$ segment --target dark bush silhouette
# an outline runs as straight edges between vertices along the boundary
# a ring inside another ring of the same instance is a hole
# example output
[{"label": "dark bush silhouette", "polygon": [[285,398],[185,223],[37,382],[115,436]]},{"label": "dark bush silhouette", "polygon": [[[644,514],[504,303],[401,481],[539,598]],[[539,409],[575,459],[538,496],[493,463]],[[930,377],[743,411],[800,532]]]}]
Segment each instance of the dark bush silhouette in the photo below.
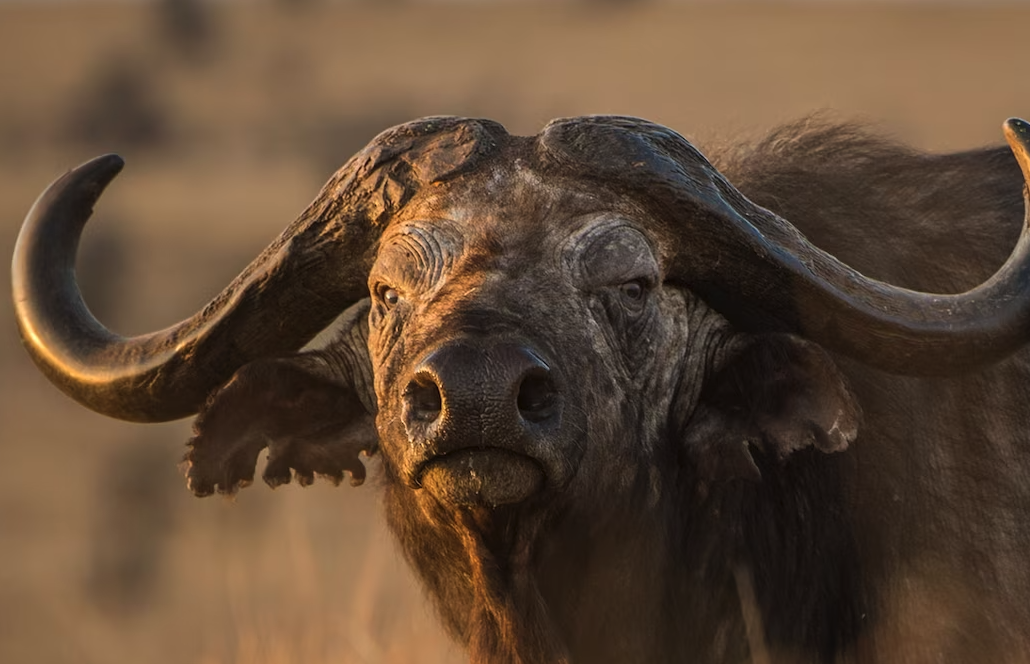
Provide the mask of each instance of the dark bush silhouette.
[{"label": "dark bush silhouette", "polygon": [[160,0],[156,7],[161,34],[164,40],[177,56],[189,62],[202,62],[209,56],[216,37],[214,21],[210,8],[204,0]]},{"label": "dark bush silhouette", "polygon": [[99,65],[85,87],[69,105],[65,134],[73,142],[94,146],[106,151],[130,148],[155,148],[164,145],[169,137],[169,120],[154,77],[147,67],[128,55],[110,57]]}]

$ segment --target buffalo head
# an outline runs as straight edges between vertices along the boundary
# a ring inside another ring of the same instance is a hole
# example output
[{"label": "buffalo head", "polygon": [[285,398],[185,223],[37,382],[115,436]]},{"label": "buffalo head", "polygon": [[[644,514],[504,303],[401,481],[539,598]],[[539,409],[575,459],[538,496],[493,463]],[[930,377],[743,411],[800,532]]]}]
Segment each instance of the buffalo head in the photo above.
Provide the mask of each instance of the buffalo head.
[{"label": "buffalo head", "polygon": [[[393,525],[416,563],[431,551],[466,555],[467,574],[456,580],[428,563],[421,571],[454,630],[465,640],[485,570],[472,550],[481,545],[529,555],[517,542],[498,543],[497,514],[511,530],[513,508],[529,531],[577,501],[629,492],[651,502],[676,475],[661,470],[687,463],[703,484],[725,478],[758,478],[748,446],[759,446],[781,458],[807,446],[828,452],[845,448],[857,434],[859,410],[830,353],[838,353],[892,373],[949,374],[1005,356],[1024,344],[1030,324],[1030,235],[1025,229],[1011,258],[991,280],[966,294],[940,295],[909,291],[866,278],[812,245],[787,221],[748,200],[680,135],[650,122],[624,117],[586,117],[553,121],[537,137],[514,137],[493,121],[432,117],[387,130],[335,174],[309,208],[206,308],[170,329],[133,339],[116,336],[94,319],[81,300],[72,271],[78,237],[101,191],[122,167],[117,156],[101,157],[62,176],[37,201],[19,238],[14,263],[14,294],[23,341],[39,366],[63,391],[93,410],[132,421],[162,421],[200,412],[187,456],[189,486],[197,493],[232,492],[251,481],[259,452],[269,447],[266,482],[365,476],[359,453],[382,451]],[[1028,166],[1028,124],[1011,119],[1005,132],[1025,174]],[[336,340],[320,350],[296,352],[345,311]]]}]

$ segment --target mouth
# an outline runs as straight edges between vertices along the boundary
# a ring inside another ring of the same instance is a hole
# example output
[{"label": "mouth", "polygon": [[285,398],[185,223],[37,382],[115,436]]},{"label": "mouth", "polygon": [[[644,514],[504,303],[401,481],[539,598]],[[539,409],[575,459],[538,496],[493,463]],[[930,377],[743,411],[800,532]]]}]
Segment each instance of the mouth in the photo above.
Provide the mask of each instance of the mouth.
[{"label": "mouth", "polygon": [[499,448],[465,448],[432,458],[424,464],[418,476],[418,483],[441,502],[461,507],[494,507],[522,502],[539,491],[544,484],[545,474],[540,464],[529,456]]}]

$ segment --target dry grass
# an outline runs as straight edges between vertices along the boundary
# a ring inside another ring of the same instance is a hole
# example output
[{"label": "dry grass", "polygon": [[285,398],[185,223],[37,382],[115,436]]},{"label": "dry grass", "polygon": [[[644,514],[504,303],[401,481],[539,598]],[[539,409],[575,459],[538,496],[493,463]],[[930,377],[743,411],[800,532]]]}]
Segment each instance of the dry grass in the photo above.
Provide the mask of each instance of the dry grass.
[{"label": "dry grass", "polygon": [[[279,4],[218,3],[210,17],[210,40],[191,53],[163,39],[155,13],[146,3],[0,5],[0,254],[9,256],[20,219],[42,187],[62,170],[101,151],[122,151],[129,167],[102,202],[85,242],[87,294],[116,329],[132,333],[170,324],[203,304],[303,207],[334,167],[381,128],[421,114],[485,114],[528,133],[553,116],[610,111],[646,116],[701,138],[732,138],[820,108],[875,120],[919,145],[945,150],[1000,140],[999,123],[1009,115],[1030,114],[1030,90],[1016,75],[1030,9],[908,6],[649,5],[588,11],[578,4],[556,6],[338,5],[311,0],[290,14]],[[9,306],[0,307],[0,662],[173,662],[224,663],[461,661],[441,633],[381,523],[374,480],[363,488],[249,489],[234,503],[190,498],[174,472],[189,425],[140,426],[113,422],[84,411],[48,386],[18,348]]]}]

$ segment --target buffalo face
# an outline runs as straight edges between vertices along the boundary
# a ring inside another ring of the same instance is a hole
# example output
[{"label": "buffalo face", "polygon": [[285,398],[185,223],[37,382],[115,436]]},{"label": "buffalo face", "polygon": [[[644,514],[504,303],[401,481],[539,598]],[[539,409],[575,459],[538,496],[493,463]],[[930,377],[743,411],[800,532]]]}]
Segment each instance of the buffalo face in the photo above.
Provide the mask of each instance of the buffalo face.
[{"label": "buffalo face", "polygon": [[[378,404],[377,426],[386,461],[404,484],[449,505],[495,507],[566,489],[585,466],[614,476],[639,466],[640,457],[662,427],[675,386],[673,375],[682,362],[683,300],[661,291],[660,249],[635,220],[641,213],[602,194],[545,184],[536,174],[517,164],[497,167],[471,180],[436,188],[414,201],[383,235],[370,276],[369,350]],[[651,435],[640,436],[642,425]]]}]

